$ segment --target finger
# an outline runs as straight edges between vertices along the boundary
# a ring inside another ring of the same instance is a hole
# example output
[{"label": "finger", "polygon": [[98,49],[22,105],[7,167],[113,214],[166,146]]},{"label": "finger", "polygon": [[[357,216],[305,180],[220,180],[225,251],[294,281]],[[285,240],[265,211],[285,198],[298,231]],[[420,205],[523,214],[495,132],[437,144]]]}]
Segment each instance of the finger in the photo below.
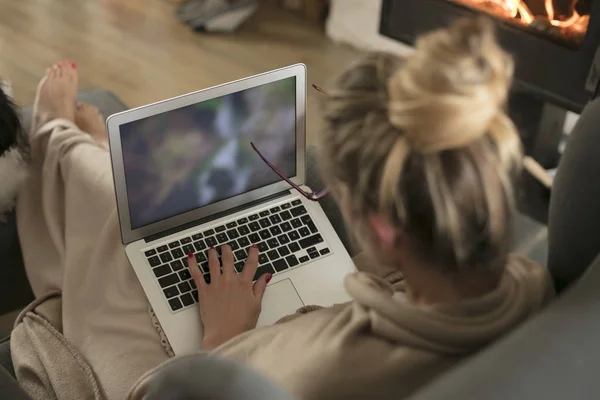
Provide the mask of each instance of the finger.
[{"label": "finger", "polygon": [[211,247],[208,251],[208,263],[211,280],[211,283],[215,282],[219,279],[221,275],[220,266],[220,262],[218,258],[218,254],[215,248]]},{"label": "finger", "polygon": [[223,274],[227,276],[231,276],[235,275],[234,264],[234,258],[231,247],[227,244],[221,246],[222,256],[221,260],[222,264]]},{"label": "finger", "polygon": [[258,267],[258,249],[256,245],[252,245],[248,252],[248,257],[245,263],[242,273],[243,278],[251,282],[252,281]]},{"label": "finger", "polygon": [[268,273],[260,276],[260,278],[254,283],[253,290],[256,299],[261,303],[268,283],[269,283],[272,278],[272,274]]},{"label": "finger", "polygon": [[188,255],[188,267],[195,283],[198,289],[198,290],[202,290],[206,284],[205,279],[204,281],[203,275],[197,263],[194,253],[190,252]]}]

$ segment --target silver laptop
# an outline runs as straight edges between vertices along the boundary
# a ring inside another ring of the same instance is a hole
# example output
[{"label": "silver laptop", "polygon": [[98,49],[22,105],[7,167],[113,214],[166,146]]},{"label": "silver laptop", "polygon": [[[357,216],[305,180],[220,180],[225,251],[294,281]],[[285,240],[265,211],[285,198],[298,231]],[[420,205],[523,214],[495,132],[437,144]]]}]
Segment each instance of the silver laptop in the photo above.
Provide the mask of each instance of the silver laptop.
[{"label": "silver laptop", "polygon": [[208,282],[207,249],[226,243],[232,245],[238,273],[242,268],[250,246],[257,243],[260,251],[259,267],[255,279],[265,272],[274,275],[267,288],[258,325],[267,325],[305,305],[330,305],[350,300],[343,286],[343,277],[355,269],[352,261],[318,203],[305,199],[269,168],[251,147],[252,142],[278,170],[298,185],[305,184],[305,150],[306,70],[305,65],[295,65],[113,115],[107,122],[122,240],[128,257],[175,353],[180,355],[198,351],[202,330],[197,303],[197,290],[187,268],[187,253],[193,252]]}]

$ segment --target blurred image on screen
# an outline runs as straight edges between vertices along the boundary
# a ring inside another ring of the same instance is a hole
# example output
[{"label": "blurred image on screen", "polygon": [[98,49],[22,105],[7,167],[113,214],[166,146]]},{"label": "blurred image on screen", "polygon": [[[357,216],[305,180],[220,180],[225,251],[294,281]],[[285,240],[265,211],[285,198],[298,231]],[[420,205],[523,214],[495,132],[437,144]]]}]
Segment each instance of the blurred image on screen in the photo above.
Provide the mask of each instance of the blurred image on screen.
[{"label": "blurred image on screen", "polygon": [[250,142],[254,142],[265,157],[287,176],[295,176],[296,169],[296,80],[292,77],[125,124],[120,127],[122,149],[131,225],[134,229],[246,192],[277,182],[280,178],[263,162],[250,146]]}]

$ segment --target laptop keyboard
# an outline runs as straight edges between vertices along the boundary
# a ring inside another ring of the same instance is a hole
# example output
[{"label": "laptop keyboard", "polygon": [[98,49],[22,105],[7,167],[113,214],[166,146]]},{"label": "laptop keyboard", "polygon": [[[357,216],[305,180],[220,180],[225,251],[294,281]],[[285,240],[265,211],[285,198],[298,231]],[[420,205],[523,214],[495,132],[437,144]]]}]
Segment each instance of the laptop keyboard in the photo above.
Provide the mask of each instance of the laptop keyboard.
[{"label": "laptop keyboard", "polygon": [[235,262],[234,266],[237,273],[241,272],[247,257],[247,249],[255,243],[259,250],[259,266],[253,280],[266,273],[277,274],[310,262],[332,253],[300,200],[294,200],[206,230],[145,250],[144,253],[170,307],[173,312],[179,311],[194,305],[198,300],[198,292],[187,266],[187,254],[193,252],[203,273],[205,281],[210,283],[207,252],[210,247],[216,247],[220,261],[221,254],[220,245],[229,244],[233,252]]}]

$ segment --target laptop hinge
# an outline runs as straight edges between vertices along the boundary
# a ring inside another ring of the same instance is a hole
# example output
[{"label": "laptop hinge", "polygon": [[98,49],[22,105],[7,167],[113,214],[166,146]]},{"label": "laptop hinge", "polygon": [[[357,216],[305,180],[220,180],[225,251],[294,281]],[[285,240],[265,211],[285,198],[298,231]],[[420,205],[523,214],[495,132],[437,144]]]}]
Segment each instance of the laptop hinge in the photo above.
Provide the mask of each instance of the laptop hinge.
[{"label": "laptop hinge", "polygon": [[196,226],[201,225],[228,215],[236,213],[276,199],[282,197],[289,195],[289,188],[284,191],[242,205],[198,220],[193,221],[165,231],[145,237],[144,240],[147,244],[151,242]]}]

